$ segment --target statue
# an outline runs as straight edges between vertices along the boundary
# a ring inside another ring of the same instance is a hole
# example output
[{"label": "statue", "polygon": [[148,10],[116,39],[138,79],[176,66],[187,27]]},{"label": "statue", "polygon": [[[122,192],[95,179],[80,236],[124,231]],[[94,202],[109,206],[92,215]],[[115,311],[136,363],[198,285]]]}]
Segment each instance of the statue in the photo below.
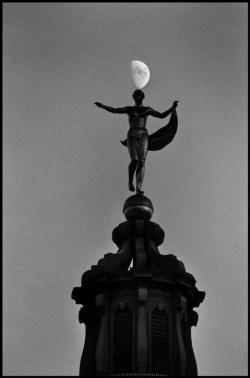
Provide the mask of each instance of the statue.
[{"label": "statue", "polygon": [[[138,89],[133,92],[133,98],[135,102],[135,106],[128,106],[121,108],[115,108],[104,105],[99,102],[94,102],[97,106],[106,110],[112,113],[121,114],[127,114],[129,118],[129,123],[130,127],[127,135],[127,139],[120,142],[125,146],[127,146],[131,160],[128,169],[128,174],[129,178],[128,185],[130,191],[135,191],[133,183],[134,176],[136,172],[136,193],[139,194],[144,194],[141,189],[145,172],[145,162],[148,150],[160,150],[172,141],[176,133],[178,122],[176,110],[179,101],[174,101],[172,107],[162,113],[156,111],[150,107],[142,105],[142,102],[145,96],[141,90]],[[156,132],[150,135],[149,136],[146,127],[147,116],[151,116],[159,118],[166,118],[169,114],[171,114],[170,120],[168,124],[160,129]]]}]

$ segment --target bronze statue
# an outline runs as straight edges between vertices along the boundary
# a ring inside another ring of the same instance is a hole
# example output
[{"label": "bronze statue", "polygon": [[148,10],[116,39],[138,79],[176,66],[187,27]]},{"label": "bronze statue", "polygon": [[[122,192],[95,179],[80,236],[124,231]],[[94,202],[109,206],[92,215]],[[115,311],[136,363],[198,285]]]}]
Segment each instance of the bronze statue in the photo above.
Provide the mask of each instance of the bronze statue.
[{"label": "bronze statue", "polygon": [[[94,102],[97,106],[106,110],[112,113],[123,114],[127,114],[129,118],[129,123],[130,127],[127,136],[127,140],[120,142],[127,147],[130,155],[131,161],[128,168],[129,174],[129,181],[128,185],[130,191],[135,191],[133,183],[134,175],[136,171],[136,194],[144,194],[141,190],[143,180],[145,171],[145,161],[148,150],[157,150],[161,149],[171,142],[175,135],[177,130],[178,121],[176,112],[176,108],[178,104],[178,101],[174,101],[172,107],[162,113],[156,111],[150,107],[146,106],[143,106],[142,102],[145,96],[143,92],[138,89],[134,91],[133,96],[135,102],[135,106],[128,106],[121,108],[115,108],[104,105],[98,102]],[[169,114],[171,114],[170,122],[153,134],[149,136],[146,127],[147,116],[151,116],[159,118],[166,118]]]}]

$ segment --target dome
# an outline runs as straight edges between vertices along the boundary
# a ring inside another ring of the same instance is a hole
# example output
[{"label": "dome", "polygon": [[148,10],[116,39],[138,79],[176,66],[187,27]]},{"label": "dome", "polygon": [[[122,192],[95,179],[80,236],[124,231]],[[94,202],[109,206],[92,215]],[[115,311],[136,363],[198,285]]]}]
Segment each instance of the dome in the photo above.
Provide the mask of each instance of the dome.
[{"label": "dome", "polygon": [[123,212],[127,220],[139,219],[150,220],[153,214],[153,207],[152,203],[150,199],[141,194],[136,194],[132,196],[131,196],[125,201],[123,209]]}]

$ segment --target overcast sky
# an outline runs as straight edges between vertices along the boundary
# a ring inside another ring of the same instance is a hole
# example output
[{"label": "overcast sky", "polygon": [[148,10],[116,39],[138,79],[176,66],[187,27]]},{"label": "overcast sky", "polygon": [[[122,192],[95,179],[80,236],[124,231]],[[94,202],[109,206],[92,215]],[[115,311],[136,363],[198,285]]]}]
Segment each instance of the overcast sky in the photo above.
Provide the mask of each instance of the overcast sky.
[{"label": "overcast sky", "polygon": [[[4,3],[3,11],[3,248],[3,375],[77,375],[84,341],[84,326],[78,323],[79,306],[71,299],[72,288],[80,285],[81,275],[108,252],[117,252],[111,238],[112,229],[125,220],[122,211],[123,203],[130,194],[127,187],[128,151],[119,143],[127,134],[128,121],[126,116],[107,113],[94,105],[95,100],[111,106],[133,105],[131,94],[135,90],[130,73],[130,61],[136,58],[143,61],[150,67],[151,79],[145,90],[145,104],[161,112],[169,108],[174,100],[179,100],[179,127],[174,141],[161,151],[148,152],[143,190],[153,203],[155,211],[152,221],[159,223],[166,233],[165,243],[160,247],[161,253],[172,253],[185,264],[186,270],[195,276],[198,289],[206,292],[205,300],[198,309],[199,319],[197,328],[192,328],[193,344],[200,375],[247,375],[247,3],[155,3]],[[151,134],[168,121],[148,118],[148,129]]]}]

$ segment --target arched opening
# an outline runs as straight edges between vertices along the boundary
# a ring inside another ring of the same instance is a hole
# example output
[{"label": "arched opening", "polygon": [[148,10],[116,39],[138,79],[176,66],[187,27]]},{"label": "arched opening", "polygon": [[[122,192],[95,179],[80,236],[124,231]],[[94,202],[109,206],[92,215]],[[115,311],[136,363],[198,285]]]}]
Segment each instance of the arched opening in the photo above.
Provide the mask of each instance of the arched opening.
[{"label": "arched opening", "polygon": [[113,341],[114,339],[113,350],[113,369],[114,373],[122,373],[127,372],[132,370],[132,361],[133,339],[133,312],[128,308],[123,309],[119,309],[115,312],[114,321],[114,334]]},{"label": "arched opening", "polygon": [[169,321],[168,316],[164,310],[154,309],[151,315],[151,371],[154,373],[168,373],[169,367]]}]

